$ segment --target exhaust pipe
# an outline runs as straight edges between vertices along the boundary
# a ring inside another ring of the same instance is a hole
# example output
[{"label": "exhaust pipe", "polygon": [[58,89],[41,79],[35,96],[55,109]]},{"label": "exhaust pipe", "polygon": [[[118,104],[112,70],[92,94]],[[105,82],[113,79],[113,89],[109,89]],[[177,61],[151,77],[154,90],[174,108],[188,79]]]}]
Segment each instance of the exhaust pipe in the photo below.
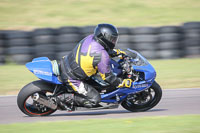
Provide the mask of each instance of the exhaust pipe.
[{"label": "exhaust pipe", "polygon": [[57,104],[54,103],[51,99],[49,100],[45,97],[37,93],[35,93],[34,95],[33,93],[32,99],[37,102],[44,105],[49,108],[53,109],[53,110],[57,109]]}]

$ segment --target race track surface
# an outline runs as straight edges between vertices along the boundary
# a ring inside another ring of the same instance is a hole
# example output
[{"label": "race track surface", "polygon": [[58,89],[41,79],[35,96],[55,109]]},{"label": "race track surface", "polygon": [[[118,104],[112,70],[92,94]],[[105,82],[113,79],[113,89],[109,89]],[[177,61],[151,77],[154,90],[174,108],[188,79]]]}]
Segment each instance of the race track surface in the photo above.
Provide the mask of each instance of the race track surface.
[{"label": "race track surface", "polygon": [[173,90],[163,90],[163,96],[161,101],[157,106],[150,110],[145,112],[134,113],[127,111],[121,107],[117,109],[104,110],[92,111],[78,111],[69,113],[65,111],[58,111],[53,114],[49,116],[43,117],[29,117],[25,115],[18,109],[16,101],[16,96],[1,96],[0,99],[0,124],[17,123],[33,122],[46,121],[51,121],[72,120],[94,119],[111,118],[131,118],[145,116],[153,116],[174,115],[195,114],[200,114],[200,89],[177,89]]}]

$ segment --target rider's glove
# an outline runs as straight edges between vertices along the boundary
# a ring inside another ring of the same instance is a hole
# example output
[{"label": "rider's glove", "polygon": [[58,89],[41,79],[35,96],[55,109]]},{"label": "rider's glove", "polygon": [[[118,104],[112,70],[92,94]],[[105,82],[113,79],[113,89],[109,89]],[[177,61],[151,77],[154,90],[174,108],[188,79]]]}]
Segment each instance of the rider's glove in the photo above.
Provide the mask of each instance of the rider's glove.
[{"label": "rider's glove", "polygon": [[110,51],[109,54],[111,57],[115,57],[120,55],[121,54],[125,54],[123,55],[127,54],[125,52],[120,50],[121,49],[114,49]]},{"label": "rider's glove", "polygon": [[125,55],[126,54],[125,51],[121,51],[120,49],[113,49],[113,51],[115,51],[117,55],[124,54]]},{"label": "rider's glove", "polygon": [[132,82],[132,79],[125,79],[116,87],[118,88],[127,87],[125,88],[130,88],[132,84],[133,80]]}]

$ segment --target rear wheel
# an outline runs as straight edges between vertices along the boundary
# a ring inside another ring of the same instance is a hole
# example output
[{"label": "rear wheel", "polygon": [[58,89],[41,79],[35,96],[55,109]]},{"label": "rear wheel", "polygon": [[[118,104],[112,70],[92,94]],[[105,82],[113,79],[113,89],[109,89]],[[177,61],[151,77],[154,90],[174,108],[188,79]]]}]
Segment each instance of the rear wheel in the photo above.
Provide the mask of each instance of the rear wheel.
[{"label": "rear wheel", "polygon": [[37,93],[43,96],[48,97],[53,94],[53,90],[55,87],[55,85],[47,83],[43,81],[39,80],[40,81],[35,81],[30,83],[21,89],[21,90],[18,95],[17,99],[17,103],[20,110],[25,114],[29,116],[44,116],[49,115],[56,111],[56,110],[51,109],[33,100],[33,98],[32,98],[35,93]]},{"label": "rear wheel", "polygon": [[146,90],[136,94],[131,94],[126,98],[127,99],[123,101],[121,105],[126,109],[132,112],[139,112],[146,111],[152,108],[158,104],[161,99],[162,95],[162,91],[161,88],[157,82],[154,82],[150,88]]}]

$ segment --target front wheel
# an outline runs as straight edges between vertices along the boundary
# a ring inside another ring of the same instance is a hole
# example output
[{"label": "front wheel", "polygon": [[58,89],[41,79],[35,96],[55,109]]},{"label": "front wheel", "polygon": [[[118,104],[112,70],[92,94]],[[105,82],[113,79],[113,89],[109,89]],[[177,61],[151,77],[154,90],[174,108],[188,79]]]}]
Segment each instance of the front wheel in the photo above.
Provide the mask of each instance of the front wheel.
[{"label": "front wheel", "polygon": [[48,96],[52,95],[53,91],[55,87],[55,85],[45,82],[41,80],[39,80],[30,83],[23,87],[19,93],[17,99],[17,103],[20,110],[25,114],[29,116],[44,116],[49,115],[56,111],[56,110],[51,109],[44,106],[45,105],[40,104],[33,100],[33,98],[32,98],[35,93],[37,93],[44,96],[44,97],[48,97]]},{"label": "front wheel", "polygon": [[136,94],[131,94],[123,101],[121,105],[126,109],[132,112],[139,112],[146,111],[152,108],[158,104],[161,99],[162,95],[162,92],[161,88],[157,82],[155,81],[152,85],[151,87],[146,90]]}]

